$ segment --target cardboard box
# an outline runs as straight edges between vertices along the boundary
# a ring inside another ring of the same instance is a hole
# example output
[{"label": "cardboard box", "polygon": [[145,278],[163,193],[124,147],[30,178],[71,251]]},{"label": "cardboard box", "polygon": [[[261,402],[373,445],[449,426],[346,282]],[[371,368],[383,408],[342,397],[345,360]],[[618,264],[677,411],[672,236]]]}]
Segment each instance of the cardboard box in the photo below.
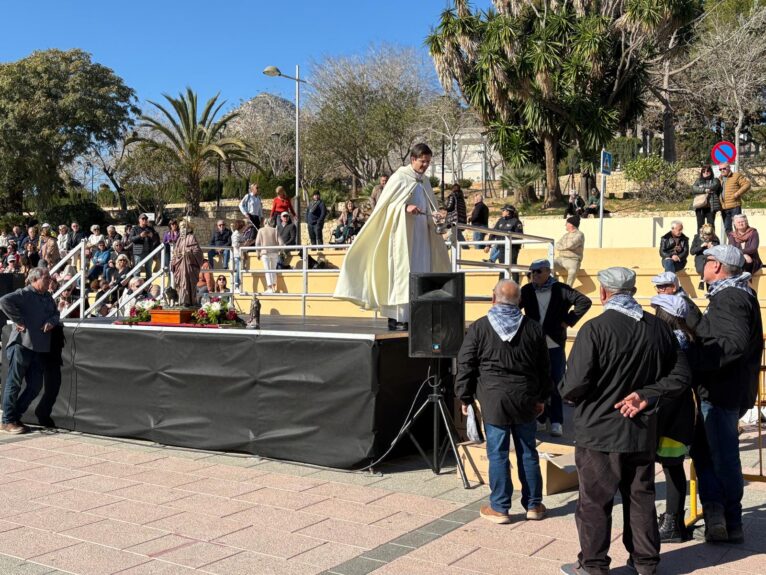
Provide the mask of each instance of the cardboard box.
[{"label": "cardboard box", "polygon": [[[574,447],[565,445],[543,442],[538,442],[537,447],[540,457],[540,465],[543,484],[543,495],[551,495],[578,487],[578,477],[575,466],[574,457]],[[464,442],[458,445],[459,456],[464,466],[468,481],[482,483],[488,483],[488,462],[485,443]],[[511,473],[514,489],[520,490],[521,486],[516,465],[516,454],[512,450],[509,455],[511,467]]]}]

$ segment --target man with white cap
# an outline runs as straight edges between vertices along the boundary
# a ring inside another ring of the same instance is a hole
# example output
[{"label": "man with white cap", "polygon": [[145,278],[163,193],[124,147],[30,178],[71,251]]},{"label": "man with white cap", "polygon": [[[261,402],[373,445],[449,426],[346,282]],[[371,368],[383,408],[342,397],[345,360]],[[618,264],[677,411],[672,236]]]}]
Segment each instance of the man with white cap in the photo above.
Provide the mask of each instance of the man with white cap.
[{"label": "man with white cap", "polygon": [[565,346],[568,327],[572,327],[585,315],[592,305],[591,300],[566,284],[556,281],[552,275],[550,262],[546,259],[534,260],[530,265],[531,281],[522,288],[520,307],[527,317],[536,321],[543,327],[551,365],[551,376],[554,386],[550,399],[545,411],[538,420],[538,431],[545,430],[545,421],[550,420],[550,434],[555,437],[563,436],[563,404],[557,388],[564,375],[566,365]]},{"label": "man with white cap", "polygon": [[740,543],[744,541],[742,526],[742,512],[743,480],[739,453],[738,420],[755,403],[763,344],[762,335],[763,331],[759,305],[755,294],[749,285],[750,274],[742,271],[745,261],[742,252],[734,246],[717,245],[704,251],[706,257],[703,278],[709,285],[707,310],[697,325],[689,323],[696,335],[695,345],[690,348],[689,359],[693,366],[700,407],[701,422],[697,429],[691,452],[697,474],[700,496],[705,512],[705,537],[707,541]]},{"label": "man with white cap", "polygon": [[605,311],[581,327],[569,358],[566,376],[560,388],[563,399],[575,402],[575,458],[579,479],[579,496],[575,516],[581,549],[576,563],[562,566],[561,572],[567,575],[607,575],[611,561],[608,552],[611,540],[611,514],[615,496],[619,490],[622,497],[624,523],[623,542],[630,555],[628,563],[641,575],[656,574],[659,557],[660,543],[655,506],[654,466],[656,445],[656,417],[645,408],[655,405],[660,397],[679,395],[690,385],[691,375],[686,357],[678,352],[676,340],[668,325],[650,314],[646,314],[634,298],[636,273],[620,266],[599,271],[600,299]]},{"label": "man with white cap", "polygon": [[701,313],[698,307],[687,293],[680,285],[680,280],[674,272],[663,272],[651,278],[651,282],[655,287],[657,294],[662,295],[676,295],[684,299],[689,309],[688,314],[693,314],[695,323],[701,319]]}]

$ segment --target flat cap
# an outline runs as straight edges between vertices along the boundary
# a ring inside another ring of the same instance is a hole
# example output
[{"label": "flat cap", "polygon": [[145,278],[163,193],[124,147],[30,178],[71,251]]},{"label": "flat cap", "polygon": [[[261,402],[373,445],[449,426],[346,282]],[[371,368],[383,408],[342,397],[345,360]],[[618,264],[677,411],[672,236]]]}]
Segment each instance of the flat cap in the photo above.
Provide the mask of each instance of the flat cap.
[{"label": "flat cap", "polygon": [[743,267],[745,263],[743,252],[738,248],[732,245],[717,245],[703,251],[704,255],[713,257],[715,259],[720,263],[732,266]]},{"label": "flat cap", "polygon": [[669,272],[665,271],[651,278],[652,284],[657,285],[675,285],[677,288],[680,284],[677,275],[673,272]]},{"label": "flat cap", "polygon": [[629,290],[635,288],[636,276],[635,271],[622,267],[613,267],[599,271],[597,275],[600,283],[604,288],[611,290]]},{"label": "flat cap", "polygon": [[529,267],[529,271],[534,271],[546,268],[551,270],[551,265],[548,259],[539,259],[532,262]]},{"label": "flat cap", "polygon": [[676,295],[660,294],[651,298],[650,303],[654,306],[661,308],[672,316],[685,319],[689,311],[689,307],[686,301],[681,297]]}]

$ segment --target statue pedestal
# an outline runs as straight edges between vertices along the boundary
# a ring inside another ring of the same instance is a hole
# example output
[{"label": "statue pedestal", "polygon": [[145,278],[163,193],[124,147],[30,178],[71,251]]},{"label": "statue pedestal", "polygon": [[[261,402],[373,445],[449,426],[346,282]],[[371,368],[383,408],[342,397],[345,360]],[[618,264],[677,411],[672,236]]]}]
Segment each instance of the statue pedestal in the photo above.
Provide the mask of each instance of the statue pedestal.
[{"label": "statue pedestal", "polygon": [[154,324],[185,324],[192,323],[192,315],[195,310],[193,309],[167,309],[157,308],[151,310],[151,322]]}]

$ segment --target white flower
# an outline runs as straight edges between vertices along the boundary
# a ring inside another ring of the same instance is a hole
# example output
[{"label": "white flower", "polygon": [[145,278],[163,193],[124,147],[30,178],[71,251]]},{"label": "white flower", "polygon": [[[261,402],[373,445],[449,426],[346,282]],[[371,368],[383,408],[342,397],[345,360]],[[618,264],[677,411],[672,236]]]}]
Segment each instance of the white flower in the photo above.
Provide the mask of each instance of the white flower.
[{"label": "white flower", "polygon": [[215,313],[220,312],[221,310],[221,303],[219,302],[213,302],[210,306],[210,310]]}]

